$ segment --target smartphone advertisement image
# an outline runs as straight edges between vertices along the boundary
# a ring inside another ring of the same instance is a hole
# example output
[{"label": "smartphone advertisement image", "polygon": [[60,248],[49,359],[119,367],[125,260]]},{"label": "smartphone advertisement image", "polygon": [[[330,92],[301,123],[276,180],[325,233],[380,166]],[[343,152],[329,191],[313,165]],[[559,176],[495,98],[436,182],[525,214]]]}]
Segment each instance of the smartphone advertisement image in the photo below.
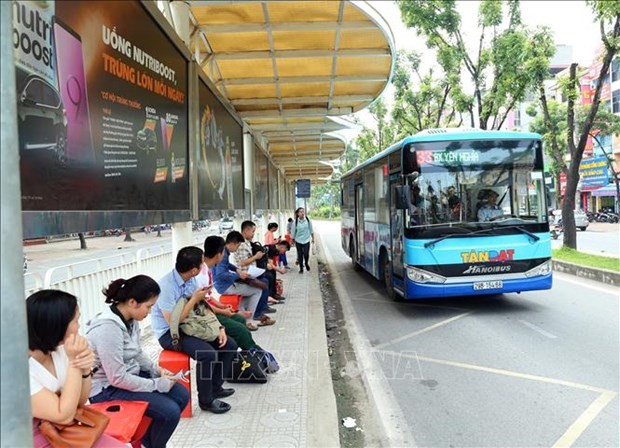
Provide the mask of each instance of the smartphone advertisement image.
[{"label": "smartphone advertisement image", "polygon": [[92,162],[94,158],[90,124],[89,110],[85,76],[83,52],[81,38],[65,24],[56,17],[54,21],[54,37],[56,60],[57,76],[67,118],[67,139],[66,158],[70,161]]},{"label": "smartphone advertisement image", "polygon": [[188,59],[161,27],[159,12],[136,0],[119,2],[99,1],[17,1],[13,1],[13,36],[19,36],[24,45],[15,46],[14,57],[17,78],[22,206],[23,211],[83,211],[105,218],[106,211],[129,212],[133,217],[144,211],[163,211],[185,217],[189,214],[188,145]]}]

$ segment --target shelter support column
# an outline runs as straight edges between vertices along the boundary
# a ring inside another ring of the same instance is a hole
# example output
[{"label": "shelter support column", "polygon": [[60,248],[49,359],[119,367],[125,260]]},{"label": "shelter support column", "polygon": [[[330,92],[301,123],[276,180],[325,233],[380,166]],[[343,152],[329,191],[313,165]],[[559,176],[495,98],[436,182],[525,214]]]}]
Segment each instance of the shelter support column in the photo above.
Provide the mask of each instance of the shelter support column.
[{"label": "shelter support column", "polygon": [[[170,1],[170,9],[172,16],[171,24],[172,24],[180,38],[189,46],[190,38],[190,5],[185,1]],[[172,242],[173,256],[175,257],[179,250],[183,247],[192,245],[192,221],[177,223],[172,224]],[[194,176],[195,172],[190,166],[189,175],[190,189],[192,188],[192,184],[198,180]]]},{"label": "shelter support column", "polygon": [[3,343],[0,347],[1,391],[2,398],[0,408],[2,419],[0,434],[3,447],[32,446],[32,428],[27,350],[28,344],[26,310],[24,297],[21,192],[18,144],[15,75],[15,67],[13,63],[12,26],[12,12],[13,2],[0,2],[1,27],[0,52],[2,62],[0,66],[1,98],[3,109],[0,119],[1,127],[0,143],[2,148],[0,162],[2,184],[1,193],[2,212],[1,217],[1,265],[0,336]]}]

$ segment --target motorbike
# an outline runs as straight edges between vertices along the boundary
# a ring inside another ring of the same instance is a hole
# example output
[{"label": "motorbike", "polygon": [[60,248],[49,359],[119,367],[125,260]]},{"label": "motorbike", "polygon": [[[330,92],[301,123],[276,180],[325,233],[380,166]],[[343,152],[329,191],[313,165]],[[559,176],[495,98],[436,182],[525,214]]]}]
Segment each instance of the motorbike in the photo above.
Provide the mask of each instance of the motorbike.
[{"label": "motorbike", "polygon": [[550,231],[551,237],[555,240],[557,240],[563,232],[563,226],[561,220],[559,222],[555,223],[550,226]]}]

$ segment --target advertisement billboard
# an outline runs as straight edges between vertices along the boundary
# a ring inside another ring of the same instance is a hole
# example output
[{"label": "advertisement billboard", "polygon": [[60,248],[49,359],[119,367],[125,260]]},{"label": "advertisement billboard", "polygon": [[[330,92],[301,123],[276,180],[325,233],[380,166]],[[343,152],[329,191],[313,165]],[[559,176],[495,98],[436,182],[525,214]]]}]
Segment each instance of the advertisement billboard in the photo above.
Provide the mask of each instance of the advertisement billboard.
[{"label": "advertisement billboard", "polygon": [[593,158],[582,160],[579,167],[579,172],[582,188],[583,190],[587,187],[599,187],[607,185],[609,182],[609,174],[608,163],[606,157],[596,157]]},{"label": "advertisement billboard", "polygon": [[200,211],[201,215],[210,210],[224,210],[243,209],[244,200],[243,195],[243,128],[225,108],[202,80],[199,84],[200,144],[200,153],[197,165],[198,169],[199,190],[198,197]]},{"label": "advertisement billboard", "polygon": [[[13,1],[13,38],[16,75],[19,145],[23,211],[28,212],[87,212],[89,225],[105,226],[110,212],[126,213],[125,218],[114,220],[136,225],[144,223],[145,212],[167,212],[169,218],[187,219],[189,215],[188,148],[188,60],[139,1],[110,2],[101,1]],[[39,219],[36,231],[31,226],[25,213],[25,234],[95,230],[86,228],[72,228],[55,225],[53,229],[45,229],[44,220]]]}]

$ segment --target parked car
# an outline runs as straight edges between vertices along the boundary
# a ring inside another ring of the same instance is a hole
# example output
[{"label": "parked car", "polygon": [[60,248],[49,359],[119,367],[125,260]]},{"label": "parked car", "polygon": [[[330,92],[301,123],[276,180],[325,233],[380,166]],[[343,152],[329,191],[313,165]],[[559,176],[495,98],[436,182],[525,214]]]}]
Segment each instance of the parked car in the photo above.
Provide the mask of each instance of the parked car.
[{"label": "parked car", "polygon": [[[580,230],[584,231],[588,228],[589,223],[587,215],[583,210],[579,209],[574,209],[574,216],[576,228],[580,229]],[[558,209],[553,212],[555,218],[555,222],[562,218],[561,214],[561,210]]]},{"label": "parked car", "polygon": [[23,69],[18,67],[16,73],[18,128],[20,150],[44,149],[53,150],[60,161],[66,161],[67,120],[66,112],[59,94],[55,88],[41,77],[27,72]]},{"label": "parked car", "polygon": [[233,223],[232,219],[228,217],[224,217],[220,222],[219,227],[219,231],[221,234],[229,232],[233,230]]}]

